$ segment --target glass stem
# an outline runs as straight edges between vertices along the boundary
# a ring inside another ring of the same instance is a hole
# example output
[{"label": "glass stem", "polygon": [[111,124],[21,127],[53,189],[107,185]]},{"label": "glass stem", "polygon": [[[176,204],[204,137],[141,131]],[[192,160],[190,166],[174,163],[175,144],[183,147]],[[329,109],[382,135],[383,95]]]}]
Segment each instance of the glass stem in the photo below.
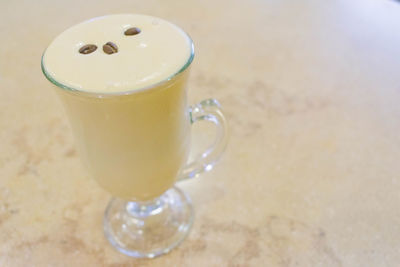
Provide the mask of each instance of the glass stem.
[{"label": "glass stem", "polygon": [[160,197],[150,201],[135,202],[131,201],[127,202],[126,206],[126,210],[128,213],[130,215],[137,218],[144,218],[155,215],[161,213],[163,209],[165,204],[162,199],[161,197]]}]

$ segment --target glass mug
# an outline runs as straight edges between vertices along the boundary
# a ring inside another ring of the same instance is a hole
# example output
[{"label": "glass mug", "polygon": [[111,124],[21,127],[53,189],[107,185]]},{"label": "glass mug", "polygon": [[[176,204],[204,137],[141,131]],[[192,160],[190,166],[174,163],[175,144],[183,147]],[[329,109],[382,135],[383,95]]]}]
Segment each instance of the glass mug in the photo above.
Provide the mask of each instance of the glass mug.
[{"label": "glass mug", "polygon": [[[181,69],[169,78],[163,81],[145,88],[124,92],[100,94],[82,91],[65,85],[52,78],[46,70],[42,60],[42,71],[49,81],[55,85],[70,121],[79,153],[90,174],[95,178],[98,184],[114,196],[106,209],[104,219],[104,232],[110,243],[119,251],[129,256],[152,258],[168,252],[181,243],[188,233],[193,221],[193,210],[189,197],[174,185],[176,181],[197,176],[201,172],[210,170],[226,147],[227,141],[227,124],[218,102],[213,99],[205,100],[193,106],[187,104],[187,83],[190,66],[194,56],[193,42],[191,40],[191,54]],[[216,125],[217,134],[214,144],[191,163],[186,164],[189,152],[191,124],[203,120],[210,121]]]}]

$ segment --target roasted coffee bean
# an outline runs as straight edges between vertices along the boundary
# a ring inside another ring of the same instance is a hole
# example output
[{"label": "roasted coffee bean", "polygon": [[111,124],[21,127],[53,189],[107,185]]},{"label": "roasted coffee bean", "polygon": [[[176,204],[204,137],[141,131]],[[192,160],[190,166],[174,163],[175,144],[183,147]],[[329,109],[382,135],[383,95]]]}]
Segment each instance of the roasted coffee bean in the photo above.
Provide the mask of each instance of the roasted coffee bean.
[{"label": "roasted coffee bean", "polygon": [[97,49],[97,46],[93,44],[88,44],[83,46],[79,49],[79,53],[84,54],[89,54],[93,52]]},{"label": "roasted coffee bean", "polygon": [[140,33],[141,31],[140,29],[136,27],[134,27],[127,29],[124,33],[125,35],[130,36],[135,35]]},{"label": "roasted coffee bean", "polygon": [[116,53],[118,52],[118,48],[117,45],[112,42],[108,42],[104,45],[103,46],[103,51],[107,54],[111,54]]}]

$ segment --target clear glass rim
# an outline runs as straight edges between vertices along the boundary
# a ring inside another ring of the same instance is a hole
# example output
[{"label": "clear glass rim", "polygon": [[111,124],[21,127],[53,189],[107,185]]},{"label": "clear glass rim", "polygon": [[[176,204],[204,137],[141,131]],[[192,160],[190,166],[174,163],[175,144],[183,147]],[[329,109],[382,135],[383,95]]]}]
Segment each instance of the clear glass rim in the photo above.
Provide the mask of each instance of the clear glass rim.
[{"label": "clear glass rim", "polygon": [[185,71],[191,64],[194,58],[195,53],[194,52],[194,46],[192,38],[184,31],[180,28],[179,28],[186,36],[188,38],[190,45],[190,54],[188,58],[185,63],[179,70],[168,77],[156,83],[147,86],[125,91],[117,92],[100,92],[92,91],[94,92],[79,89],[66,85],[58,81],[49,74],[46,69],[44,65],[44,58],[46,51],[46,49],[43,53],[41,59],[41,67],[42,71],[45,76],[51,83],[64,90],[68,92],[75,93],[83,94],[87,96],[95,97],[100,98],[107,97],[128,95],[137,93],[152,89],[157,87],[173,79],[181,73]]}]

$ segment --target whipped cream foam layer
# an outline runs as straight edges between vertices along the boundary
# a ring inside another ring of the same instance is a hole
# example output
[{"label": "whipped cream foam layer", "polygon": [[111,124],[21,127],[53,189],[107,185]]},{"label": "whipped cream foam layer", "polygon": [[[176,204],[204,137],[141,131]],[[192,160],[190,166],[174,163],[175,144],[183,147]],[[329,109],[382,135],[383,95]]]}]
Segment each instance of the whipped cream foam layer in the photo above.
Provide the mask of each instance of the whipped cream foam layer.
[{"label": "whipped cream foam layer", "polygon": [[[193,53],[192,41],[185,32],[170,22],[152,16],[127,14],[111,15],[91,19],[71,27],[56,37],[46,50],[43,57],[43,67],[48,76],[57,82],[68,87],[78,90],[97,93],[114,93],[130,91],[137,89],[142,89],[161,82],[179,72],[191,58]],[[118,52],[110,54],[103,51],[103,46],[108,42],[113,42],[118,48]],[[82,47],[91,43],[98,47],[95,51],[85,54],[78,52]],[[124,35],[125,31],[133,27],[140,28],[140,33],[133,35]]]}]

